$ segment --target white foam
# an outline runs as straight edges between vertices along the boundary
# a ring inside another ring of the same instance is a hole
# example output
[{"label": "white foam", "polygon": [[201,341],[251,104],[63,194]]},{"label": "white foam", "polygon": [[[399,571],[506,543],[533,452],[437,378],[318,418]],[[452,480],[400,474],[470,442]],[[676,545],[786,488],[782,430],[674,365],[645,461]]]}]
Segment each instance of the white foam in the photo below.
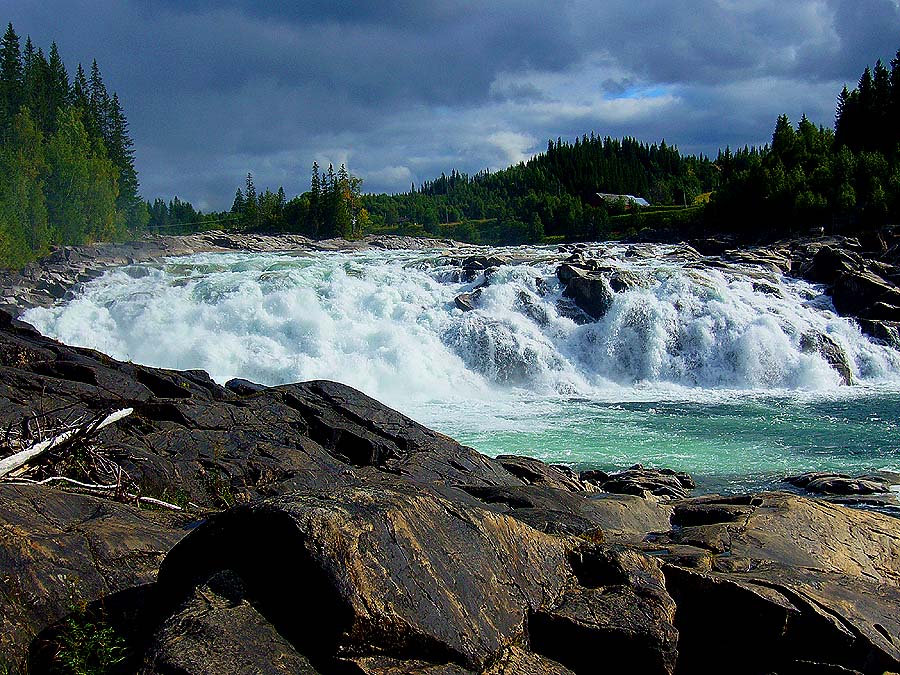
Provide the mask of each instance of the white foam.
[{"label": "white foam", "polygon": [[477,310],[464,313],[453,305],[454,296],[474,285],[449,282],[451,266],[433,253],[370,251],[355,254],[325,253],[302,257],[266,254],[209,254],[173,259],[158,267],[117,269],[86,285],[76,299],[64,305],[27,311],[24,318],[43,332],[68,343],[98,348],[114,357],[162,367],[206,369],[219,383],[238,376],[270,385],[322,377],[342,381],[428,422],[463,401],[480,401],[495,424],[519,405],[522,396],[534,402],[581,397],[591,401],[724,398],[780,391],[844,396],[837,372],[816,352],[801,349],[803,334],[826,334],[843,349],[855,380],[866,386],[896,386],[900,380],[900,353],[866,340],[853,323],[835,315],[817,287],[747,268],[697,269],[659,256],[618,258],[613,263],[640,276],[642,284],[616,295],[610,310],[600,321],[579,325],[557,307],[564,289],[556,279],[554,256],[545,249],[511,250],[532,262],[501,267],[482,291]]}]

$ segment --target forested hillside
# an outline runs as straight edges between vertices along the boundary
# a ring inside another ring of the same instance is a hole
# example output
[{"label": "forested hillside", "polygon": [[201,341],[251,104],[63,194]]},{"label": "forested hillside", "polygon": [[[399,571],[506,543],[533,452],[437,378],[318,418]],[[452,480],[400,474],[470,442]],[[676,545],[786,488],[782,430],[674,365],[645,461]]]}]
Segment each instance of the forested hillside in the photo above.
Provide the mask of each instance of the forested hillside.
[{"label": "forested hillside", "polygon": [[250,174],[243,189],[238,189],[230,213],[197,214],[190,205],[177,199],[166,204],[160,200],[148,205],[151,215],[150,227],[217,226],[229,222],[232,226],[270,231],[292,231],[315,237],[354,237],[373,232],[392,232],[450,237],[465,241],[499,244],[513,244],[542,241],[547,236],[575,239],[607,237],[615,226],[613,220],[633,210],[627,201],[603,201],[597,193],[628,194],[645,197],[668,213],[674,205],[689,206],[689,218],[697,219],[703,209],[692,205],[717,185],[718,169],[707,157],[684,156],[664,142],[649,145],[628,137],[620,140],[592,135],[569,141],[549,141],[547,151],[527,161],[498,172],[483,171],[471,176],[454,170],[401,194],[362,194],[362,179],[349,173],[343,165],[335,172],[332,166],[322,172],[316,163],[311,170],[310,190],[286,201],[283,187],[258,194]]},{"label": "forested hillside", "polygon": [[[630,138],[620,139],[602,138],[593,134],[578,138],[572,143],[559,139],[549,142],[547,150],[528,161],[494,173],[482,172],[471,177],[455,171],[401,195],[367,195],[364,200],[373,225],[390,227],[407,222],[418,222],[431,234],[450,229],[445,234],[505,243],[539,240],[542,236],[560,236],[570,239],[594,238],[607,235],[611,217],[631,206],[626,203],[608,202],[598,198],[598,193],[628,194],[643,197],[655,205],[692,204],[699,195],[712,189],[717,173],[708,157],[682,156],[676,147],[662,143],[649,145]],[[452,229],[445,226],[450,223],[458,223]]]},{"label": "forested hillside", "polygon": [[[201,214],[185,199],[142,201],[127,122],[117,95],[108,93],[95,61],[87,74],[80,64],[71,79],[54,43],[46,55],[27,38],[23,46],[10,23],[0,45],[0,265],[19,267],[58,244],[79,244],[138,235],[145,227],[175,233],[215,228],[297,232],[313,237],[358,237],[371,232],[429,235],[492,244],[607,238],[624,234],[679,237],[721,233],[752,239],[787,236],[823,226],[828,231],[851,232],[900,221],[900,51],[887,67],[880,61],[864,70],[856,87],[838,94],[834,130],[803,117],[795,127],[784,114],[777,120],[770,145],[720,150],[716,158],[681,154],[674,145],[591,135],[548,142],[546,151],[507,169],[470,175],[454,170],[398,194],[363,194],[362,179],[341,168],[312,166],[308,189],[289,199],[284,188],[258,190],[250,173],[236,192],[231,210]],[[649,207],[602,197],[601,193],[637,196],[651,202]]]},{"label": "forested hillside", "polygon": [[804,116],[794,128],[787,116],[778,117],[770,147],[735,155],[721,153],[715,164],[721,169],[721,187],[714,194],[705,219],[709,226],[742,234],[759,234],[766,230],[773,234],[789,234],[820,226],[836,231],[855,231],[900,222],[900,54],[900,50],[888,68],[879,60],[873,68],[866,67],[855,89],[844,88],[838,96],[834,130],[814,124]]},{"label": "forested hillside", "polygon": [[27,37],[23,46],[11,23],[0,42],[0,218],[0,266],[18,267],[45,253],[51,244],[75,244],[122,238],[143,228],[147,220],[146,206],[138,194],[138,178],[134,167],[133,146],[123,109],[116,93],[109,95],[95,60],[88,75],[80,64],[71,80],[54,42],[47,55]]}]

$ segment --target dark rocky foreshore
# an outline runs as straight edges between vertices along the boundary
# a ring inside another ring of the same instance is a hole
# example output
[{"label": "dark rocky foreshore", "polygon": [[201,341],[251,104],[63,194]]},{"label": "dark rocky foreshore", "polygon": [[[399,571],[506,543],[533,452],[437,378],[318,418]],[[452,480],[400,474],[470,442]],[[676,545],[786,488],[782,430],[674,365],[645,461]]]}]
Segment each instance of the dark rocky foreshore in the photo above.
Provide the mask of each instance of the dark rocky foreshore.
[{"label": "dark rocky foreshore", "polygon": [[[900,670],[900,519],[779,492],[737,497],[685,497],[690,477],[636,467],[620,476],[572,471],[521,457],[487,458],[343,385],[318,381],[266,389],[241,380],[220,387],[199,371],[173,372],[121,363],[96,352],[63,346],[0,313],[0,410],[7,439],[44,436],[66,420],[133,407],[134,413],[96,433],[97,448],[124,470],[141,495],[184,507],[182,511],[152,509],[46,484],[0,483],[0,672],[43,673],[71,647],[71,628],[118,633],[115,671],[151,675],[219,673],[517,674],[619,672],[648,673],[879,673]],[[46,475],[84,470],[61,452],[47,461]]]},{"label": "dark rocky foreshore", "polygon": [[[259,673],[474,674],[627,672],[640,673],[878,673],[900,670],[900,519],[782,492],[730,497],[689,497],[694,482],[685,474],[636,466],[615,474],[581,472],[523,457],[485,457],[343,385],[321,381],[267,388],[240,380],[219,387],[202,371],[175,372],[122,363],[94,351],[60,345],[0,311],[0,415],[4,430],[3,455],[52,435],[72,420],[91,420],[128,407],[134,412],[93,435],[90,448],[60,445],[24,480],[0,480],[0,673],[51,673],[74,650],[72,635],[102,635],[114,672],[153,674]],[[766,273],[788,273],[825,285],[838,311],[853,317],[873,337],[899,347],[898,241],[833,238],[790,242],[757,249],[733,249],[720,240],[700,240],[673,253],[696,265],[756,264],[766,293]],[[3,278],[4,305],[14,310],[53,303],[109,267],[202,251],[330,251],[348,244],[295,237],[210,233],[111,246],[61,249],[37,265]],[[611,296],[643,281],[575,247],[557,273],[583,320],[602,316]],[[891,488],[886,477],[811,474],[790,479],[797,488],[856,501]],[[823,334],[806,339],[851,384],[840,348]],[[115,489],[87,489],[95,462],[124,470]],[[382,238],[349,245],[395,248],[453,246],[452,242]],[[484,274],[503,258],[461,254],[463,273]],[[478,304],[477,291],[457,300],[464,310]]]}]

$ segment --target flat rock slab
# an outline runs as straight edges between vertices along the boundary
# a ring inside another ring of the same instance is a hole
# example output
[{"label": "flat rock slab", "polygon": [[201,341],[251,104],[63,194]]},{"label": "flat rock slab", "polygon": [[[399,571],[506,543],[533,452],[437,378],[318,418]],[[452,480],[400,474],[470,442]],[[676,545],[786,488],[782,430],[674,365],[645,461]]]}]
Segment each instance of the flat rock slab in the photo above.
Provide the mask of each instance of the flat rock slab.
[{"label": "flat rock slab", "polygon": [[817,494],[842,496],[853,495],[868,495],[889,493],[894,483],[889,477],[876,474],[869,474],[852,477],[846,474],[826,472],[813,472],[787,477],[785,481],[795,486]]},{"label": "flat rock slab", "polygon": [[189,522],[180,516],[133,507],[90,496],[73,494],[43,486],[0,484],[0,599],[0,654],[16,662],[23,658],[27,647],[39,632],[71,612],[73,606],[93,602],[103,597],[153,582],[164,556],[186,534]]}]

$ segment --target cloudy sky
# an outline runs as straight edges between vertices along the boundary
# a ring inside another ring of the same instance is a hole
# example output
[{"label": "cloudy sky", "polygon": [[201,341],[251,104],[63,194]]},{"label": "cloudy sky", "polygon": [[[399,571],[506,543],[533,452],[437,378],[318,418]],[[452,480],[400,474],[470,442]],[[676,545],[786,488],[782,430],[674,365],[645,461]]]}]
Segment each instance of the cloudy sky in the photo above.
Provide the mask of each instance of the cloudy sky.
[{"label": "cloudy sky", "polygon": [[284,3],[231,0],[0,0],[0,17],[46,50],[55,39],[69,68],[97,59],[109,90],[118,92],[130,122],[144,195],[149,198],[178,196],[205,210],[227,208],[247,171],[253,172],[258,188],[283,186],[289,196],[308,189],[310,164],[346,163],[370,191],[400,191],[454,168],[469,172],[506,167],[545,149],[547,139],[595,133],[677,143],[681,151],[715,153],[716,148],[766,142],[780,112],[795,120],[804,112],[817,123],[832,124],[835,97],[843,83],[854,84],[865,65],[892,58],[900,45],[900,0],[570,0],[542,1],[400,0],[369,2],[330,0]]}]

